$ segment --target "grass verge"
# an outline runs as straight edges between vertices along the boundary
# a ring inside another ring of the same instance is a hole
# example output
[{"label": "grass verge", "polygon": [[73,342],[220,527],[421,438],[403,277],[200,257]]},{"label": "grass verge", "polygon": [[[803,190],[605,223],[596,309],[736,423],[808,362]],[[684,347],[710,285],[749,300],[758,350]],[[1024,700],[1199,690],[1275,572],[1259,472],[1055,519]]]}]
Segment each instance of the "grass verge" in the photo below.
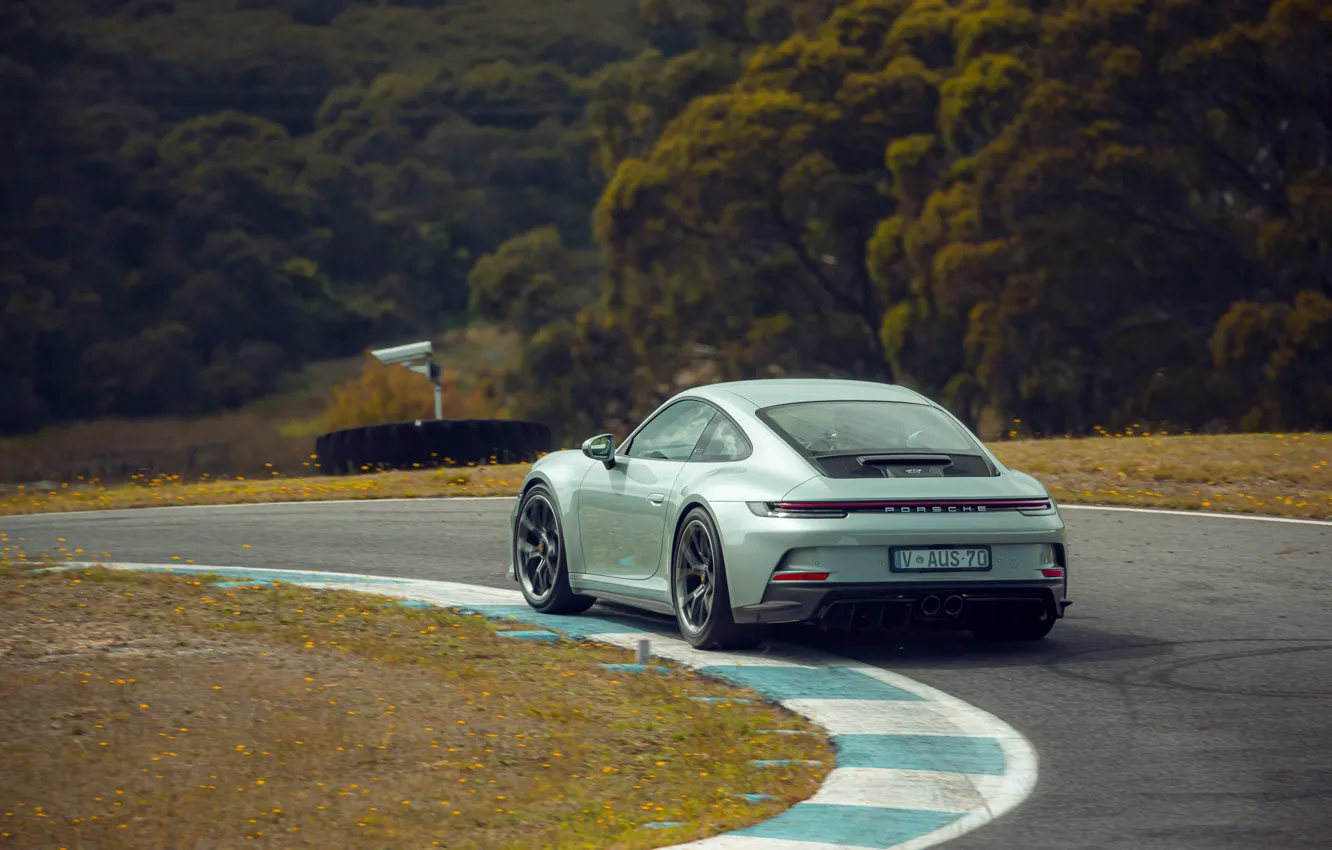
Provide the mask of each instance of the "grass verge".
[{"label": "grass verge", "polygon": [[[1332,518],[1332,437],[1326,434],[1308,434],[1173,436],[1146,433],[1078,439],[1009,440],[992,445],[1004,463],[1039,477],[1062,503],[1106,504],[1238,512],[1313,518]],[[514,495],[528,467],[524,466],[485,466],[474,468],[402,472],[335,478],[287,478],[273,474],[262,480],[233,480],[186,484],[168,477],[118,487],[66,486],[50,491],[17,490],[0,496],[0,515],[44,512],[179,505],[441,496]]]},{"label": "grass verge", "polygon": [[1326,434],[1264,434],[1191,436],[1133,434],[1082,439],[1052,439],[1000,442],[993,447],[1004,463],[1038,477],[1061,503],[1083,503],[1262,514],[1291,517],[1332,518],[1332,437]]},{"label": "grass verge", "polygon": [[527,465],[488,466],[393,472],[347,476],[286,477],[274,474],[264,478],[240,478],[187,483],[171,476],[132,482],[121,486],[70,485],[47,491],[24,487],[0,494],[0,516],[45,512],[219,504],[456,496],[504,496],[516,494],[528,469]]},{"label": "grass verge", "polygon": [[[407,607],[379,597],[282,585],[218,585],[210,578],[91,569],[34,574],[10,565],[0,570],[0,846],[142,848],[214,846],[329,847],[567,848],[649,848],[758,823],[815,792],[823,767],[757,767],[753,759],[828,759],[827,738],[801,718],[758,700],[754,694],[679,669],[663,674],[634,675],[601,668],[600,663],[629,661],[626,651],[600,645],[536,642],[496,636],[510,626],[448,610]],[[764,735],[766,729],[806,729],[807,735]],[[740,793],[768,793],[773,799],[748,804]],[[683,822],[679,828],[648,829],[650,822]]]}]

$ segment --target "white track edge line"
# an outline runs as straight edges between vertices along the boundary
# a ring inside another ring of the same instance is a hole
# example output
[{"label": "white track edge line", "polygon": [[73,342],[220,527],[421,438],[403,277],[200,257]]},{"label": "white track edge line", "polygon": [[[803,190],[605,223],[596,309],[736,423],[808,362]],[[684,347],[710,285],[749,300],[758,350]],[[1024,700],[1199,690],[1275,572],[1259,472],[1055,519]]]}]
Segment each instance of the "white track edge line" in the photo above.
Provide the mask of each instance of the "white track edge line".
[{"label": "white track edge line", "polygon": [[855,805],[873,808],[905,809],[966,814],[986,805],[986,789],[1002,783],[1003,776],[942,771],[890,768],[834,767],[826,777],[822,788],[806,802],[814,804]]},{"label": "white track edge line", "polygon": [[1061,512],[1065,510],[1080,510],[1153,514],[1221,519],[1230,519],[1293,524],[1301,524],[1332,527],[1332,521],[1306,518],[1286,517],[1241,513],[1140,507],[1058,503],[1058,507]]},{"label": "white track edge line", "polygon": [[[149,562],[125,562],[113,560],[92,561],[52,561],[52,567],[102,567],[121,570],[168,571],[180,570],[182,574],[207,574],[200,571],[217,570],[219,575],[238,574],[244,572],[276,572],[296,575],[343,578],[363,581],[367,579],[384,582],[408,583],[428,580],[401,577],[313,570],[305,570],[256,566],[231,566],[178,562],[161,563]],[[438,582],[442,584],[455,584],[468,587],[482,587],[450,582]],[[44,562],[26,562],[36,565]]]},{"label": "white track edge line", "polygon": [[[0,521],[30,517],[75,517],[83,515],[97,516],[109,514],[188,510],[249,508],[281,506],[339,506],[381,503],[496,501],[515,500],[516,496],[440,496],[365,498],[361,499],[293,500],[211,504],[203,505],[168,505],[147,507],[37,512],[0,516]],[[1274,516],[1244,513],[1086,504],[1081,503],[1073,504],[1058,503],[1059,510],[1077,510],[1156,514],[1162,515],[1244,520],[1332,527],[1332,520]]]},{"label": "white track edge line", "polygon": [[167,505],[125,508],[110,508],[38,512],[0,516],[0,521],[9,518],[52,516],[103,515],[107,514],[210,509],[227,509],[281,506],[332,505],[338,506],[383,503],[432,502],[456,502],[514,500],[517,496],[425,496],[421,497],[373,497],[357,499],[299,499],[271,501],[184,505]]}]

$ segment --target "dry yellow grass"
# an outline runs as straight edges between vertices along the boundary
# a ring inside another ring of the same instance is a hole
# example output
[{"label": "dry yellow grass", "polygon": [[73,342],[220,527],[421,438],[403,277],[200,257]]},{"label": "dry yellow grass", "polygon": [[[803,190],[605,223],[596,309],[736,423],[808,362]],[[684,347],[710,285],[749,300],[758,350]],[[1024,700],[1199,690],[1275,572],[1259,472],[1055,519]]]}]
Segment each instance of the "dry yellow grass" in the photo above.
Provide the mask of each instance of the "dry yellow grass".
[{"label": "dry yellow grass", "polygon": [[[1332,517],[1332,437],[1326,434],[1220,435],[1196,436],[1135,433],[1079,439],[1012,440],[992,444],[1004,463],[1032,474],[1044,482],[1060,502],[1147,506],[1320,518]],[[0,515],[45,512],[177,505],[451,496],[513,495],[527,471],[525,464],[386,473],[344,477],[287,477],[273,473],[262,479],[184,483],[169,477],[131,483],[127,486],[73,485],[50,491],[17,490],[0,496]]]},{"label": "dry yellow grass", "polygon": [[121,475],[120,470],[154,469],[164,473],[236,471],[247,473],[270,463],[288,472],[307,470],[313,438],[308,433],[283,434],[283,420],[268,413],[246,409],[204,418],[109,419],[51,427],[33,435],[0,439],[0,482],[12,482],[73,479]]},{"label": "dry yellow grass", "polygon": [[[629,660],[625,651],[605,646],[518,641],[495,634],[509,626],[451,611],[405,607],[380,597],[271,584],[217,586],[209,577],[85,570],[38,574],[0,565],[0,845],[19,847],[177,848],[194,847],[442,847],[464,850],[551,847],[649,849],[763,821],[814,792],[825,769],[802,760],[829,761],[826,736],[795,715],[759,700],[755,694],[680,670],[637,676],[599,666]],[[802,765],[776,769],[751,763],[757,759],[796,759]],[[736,795],[767,792],[775,798],[750,804]],[[806,735],[764,735],[763,729],[805,729]],[[647,829],[649,822],[681,822],[675,829]]]},{"label": "dry yellow grass", "polygon": [[263,479],[243,478],[185,483],[172,476],[146,480],[135,480],[126,485],[104,486],[98,484],[63,486],[57,489],[38,491],[28,487],[0,494],[0,516],[31,513],[193,505],[420,497],[514,495],[527,471],[527,465],[498,465],[430,470],[417,470],[339,477],[286,477],[273,473]]},{"label": "dry yellow grass", "polygon": [[998,442],[992,447],[1003,462],[1040,478],[1059,502],[1142,506],[1332,519],[1332,436],[1321,434],[1172,435],[1130,432],[1122,435],[1080,439],[1050,439]]}]

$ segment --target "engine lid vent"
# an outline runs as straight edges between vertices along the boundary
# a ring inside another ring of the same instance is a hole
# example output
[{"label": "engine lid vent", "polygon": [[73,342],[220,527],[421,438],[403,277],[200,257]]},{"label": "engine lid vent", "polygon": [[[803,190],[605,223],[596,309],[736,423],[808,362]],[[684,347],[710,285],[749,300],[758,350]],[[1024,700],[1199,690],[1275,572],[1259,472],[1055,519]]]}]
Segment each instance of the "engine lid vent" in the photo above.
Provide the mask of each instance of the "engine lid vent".
[{"label": "engine lid vent", "polygon": [[947,455],[924,454],[915,456],[893,455],[865,455],[855,458],[861,466],[880,469],[885,477],[898,478],[926,478],[943,477],[946,469],[953,465],[953,459]]},{"label": "engine lid vent", "polygon": [[982,456],[963,454],[942,454],[911,452],[897,453],[844,453],[815,455],[813,459],[827,477],[840,479],[875,478],[913,479],[947,477],[991,477],[998,474]]}]

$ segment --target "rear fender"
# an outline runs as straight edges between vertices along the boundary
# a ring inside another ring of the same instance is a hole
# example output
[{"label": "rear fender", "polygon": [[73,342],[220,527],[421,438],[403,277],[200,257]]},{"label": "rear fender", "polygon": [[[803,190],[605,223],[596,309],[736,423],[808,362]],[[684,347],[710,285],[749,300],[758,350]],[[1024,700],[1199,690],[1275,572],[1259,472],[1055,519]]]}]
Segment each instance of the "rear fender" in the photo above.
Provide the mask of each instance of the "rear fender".
[{"label": "rear fender", "polygon": [[675,542],[686,515],[696,506],[705,509],[712,517],[723,539],[724,555],[726,534],[718,510],[733,504],[743,506],[749,501],[771,501],[811,475],[808,468],[776,469],[749,461],[732,463],[687,463],[673,486],[664,538],[664,549],[656,577],[669,579],[674,557]]}]

